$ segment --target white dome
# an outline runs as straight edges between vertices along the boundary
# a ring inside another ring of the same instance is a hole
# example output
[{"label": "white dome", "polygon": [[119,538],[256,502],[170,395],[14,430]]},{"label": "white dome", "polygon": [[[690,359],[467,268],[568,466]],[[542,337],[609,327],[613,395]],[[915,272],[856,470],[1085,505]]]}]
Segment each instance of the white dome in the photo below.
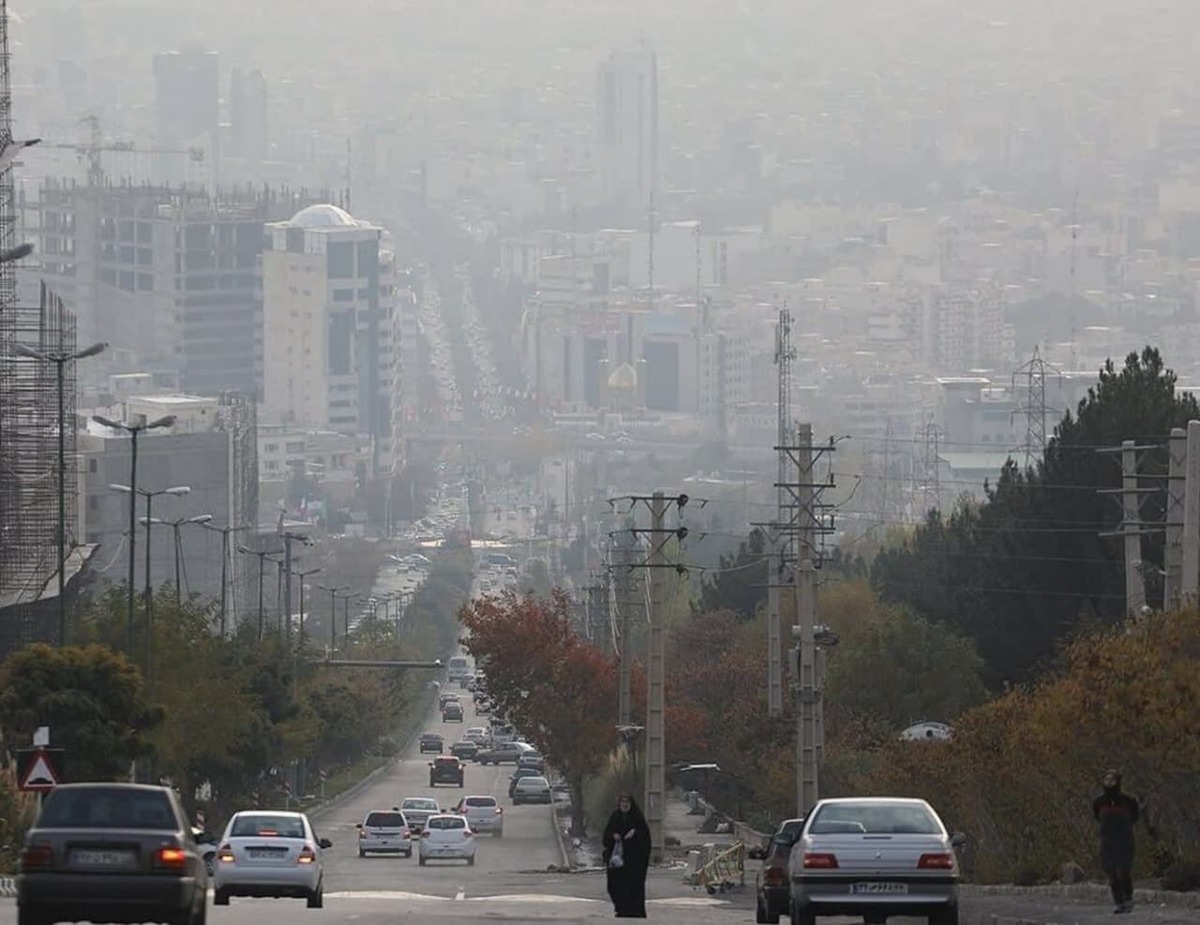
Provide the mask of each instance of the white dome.
[{"label": "white dome", "polygon": [[350,227],[358,227],[358,222],[348,213],[342,209],[331,204],[316,204],[305,208],[295,214],[289,224],[307,228]]}]

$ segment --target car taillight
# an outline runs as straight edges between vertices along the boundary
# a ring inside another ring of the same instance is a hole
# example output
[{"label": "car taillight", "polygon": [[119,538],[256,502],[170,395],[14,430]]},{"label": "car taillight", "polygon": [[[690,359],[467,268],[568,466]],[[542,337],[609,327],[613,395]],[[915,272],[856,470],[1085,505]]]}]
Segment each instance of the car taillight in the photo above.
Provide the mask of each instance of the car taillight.
[{"label": "car taillight", "polygon": [[473,835],[472,831],[468,830],[464,830],[463,834],[464,838],[469,838]]},{"label": "car taillight", "polygon": [[426,838],[430,837],[430,831],[427,829],[421,832],[421,838]]},{"label": "car taillight", "polygon": [[301,851],[297,858],[297,864],[313,864],[316,858],[314,849],[310,846],[306,845]]},{"label": "car taillight", "polygon": [[495,815],[499,815],[503,814],[503,808],[498,806],[495,810]]},{"label": "car taillight", "polygon": [[769,886],[780,886],[786,884],[787,880],[786,872],[779,868],[772,867],[766,869],[763,875],[763,884]]},{"label": "car taillight", "polygon": [[954,866],[954,858],[953,854],[947,853],[928,853],[920,856],[917,867],[920,869],[952,869]]},{"label": "car taillight", "polygon": [[805,852],[803,856],[803,867],[806,869],[835,869],[839,866],[836,856],[831,853],[823,853]]},{"label": "car taillight", "polygon": [[226,863],[234,863],[236,859],[230,844],[226,843],[219,848],[218,853],[218,861]]},{"label": "car taillight", "polygon": [[54,866],[54,855],[52,847],[37,845],[25,848],[21,855],[20,864],[22,869],[42,869]]},{"label": "car taillight", "polygon": [[188,854],[185,850],[174,847],[165,847],[157,850],[154,856],[154,866],[163,869],[180,870],[186,867]]},{"label": "car taillight", "polygon": [[359,831],[359,838],[364,839],[368,837],[368,833],[365,830],[361,829]]}]

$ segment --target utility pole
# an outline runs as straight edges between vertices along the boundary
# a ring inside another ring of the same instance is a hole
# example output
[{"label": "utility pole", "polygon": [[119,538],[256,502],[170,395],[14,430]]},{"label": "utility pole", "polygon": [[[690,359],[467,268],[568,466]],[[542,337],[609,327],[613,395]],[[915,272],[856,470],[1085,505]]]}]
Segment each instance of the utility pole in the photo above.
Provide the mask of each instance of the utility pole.
[{"label": "utility pole", "polygon": [[265,630],[264,619],[264,593],[265,561],[267,556],[272,555],[272,550],[254,550],[239,544],[238,551],[243,554],[256,556],[259,560],[258,575],[257,635],[257,640],[260,644],[264,639]]},{"label": "utility pole", "polygon": [[631,615],[634,610],[635,567],[634,554],[636,536],[634,518],[630,517],[626,519],[625,528],[618,533],[618,540],[614,545],[614,593],[619,624],[616,645],[619,660],[618,691],[618,723],[622,728],[632,724],[631,670],[633,660]]},{"label": "utility pole", "polygon": [[[661,860],[664,848],[663,833],[665,806],[665,605],[661,571],[666,568],[678,575],[685,575],[688,569],[684,564],[667,562],[666,546],[673,539],[683,542],[689,533],[685,526],[670,528],[664,526],[668,505],[674,505],[681,514],[689,501],[688,495],[682,493],[669,499],[660,489],[649,496],[633,496],[626,499],[633,505],[642,504],[649,506],[652,526],[648,529],[633,528],[634,535],[647,535],[649,548],[644,562],[636,564],[632,568],[647,569],[650,586],[650,604],[648,613],[647,676],[647,697],[645,765],[645,813],[651,835],[651,861]],[[630,648],[625,641],[622,652],[624,659]]]},{"label": "utility pole", "polygon": [[1121,523],[1117,530],[1101,532],[1101,536],[1119,536],[1123,538],[1126,603],[1126,617],[1140,617],[1147,603],[1141,538],[1144,534],[1162,532],[1163,526],[1146,524],[1141,519],[1141,495],[1155,493],[1159,489],[1139,487],[1139,453],[1144,450],[1161,449],[1157,444],[1138,446],[1134,440],[1124,440],[1119,448],[1104,448],[1096,451],[1103,455],[1120,454],[1121,474],[1121,489],[1099,489],[1100,494],[1119,495],[1122,513]]},{"label": "utility pole", "polygon": [[1164,611],[1174,611],[1180,607],[1182,595],[1183,544],[1185,509],[1187,455],[1187,432],[1182,428],[1173,428],[1170,433],[1166,517],[1166,532],[1164,554],[1164,567],[1165,573],[1163,607]]},{"label": "utility pole", "polygon": [[297,540],[306,545],[311,545],[311,540],[307,535],[298,533],[283,531],[281,528],[278,534],[284,545],[284,569],[285,595],[284,641],[290,648],[292,613],[292,542]]},{"label": "utility pole", "polygon": [[797,815],[804,816],[819,799],[819,768],[822,752],[822,683],[818,642],[825,633],[817,620],[816,581],[821,562],[819,538],[832,529],[824,524],[820,498],[825,489],[832,487],[832,477],[820,481],[815,478],[815,465],[823,455],[835,451],[834,441],[818,448],[813,447],[811,424],[798,424],[795,444],[786,449],[794,465],[795,481],[784,484],[794,503],[797,544],[797,559],[794,573],[796,617],[792,635],[797,639],[795,681],[796,713],[796,785]]},{"label": "utility pole", "polygon": [[1186,461],[1184,515],[1184,522],[1182,534],[1182,559],[1181,592],[1182,600],[1185,605],[1193,605],[1197,602],[1200,585],[1200,421],[1193,420],[1188,422],[1186,433]]},{"label": "utility pole", "polygon": [[330,638],[330,656],[336,649],[336,611],[337,595],[340,593],[348,590],[348,586],[335,586],[318,585],[319,589],[330,592],[330,614],[329,618]]},{"label": "utility pole", "polygon": [[221,559],[220,633],[222,638],[226,637],[228,625],[228,567],[231,556],[230,539],[230,534],[248,529],[248,526],[237,526],[213,527],[209,522],[202,525],[207,529],[220,533],[221,537]]},{"label": "utility pole", "polygon": [[[792,316],[785,303],[778,312],[774,361],[777,367],[777,434],[776,447],[778,474],[776,481],[777,503],[775,522],[767,527],[771,567],[778,561],[781,576],[794,555],[791,529],[787,526],[789,501],[785,484],[788,478],[789,460],[786,448],[792,445],[793,423],[791,416],[791,364],[797,354],[792,342]],[[784,678],[782,628],[782,600],[780,579],[773,575],[769,567],[767,619],[768,713],[775,716],[782,712]]]}]

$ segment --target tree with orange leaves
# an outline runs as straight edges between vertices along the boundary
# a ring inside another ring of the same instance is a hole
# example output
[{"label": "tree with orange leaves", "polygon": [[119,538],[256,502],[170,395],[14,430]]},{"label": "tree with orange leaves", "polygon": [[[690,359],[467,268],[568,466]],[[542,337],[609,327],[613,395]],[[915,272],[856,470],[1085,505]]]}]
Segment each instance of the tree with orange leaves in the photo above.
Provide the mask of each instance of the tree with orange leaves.
[{"label": "tree with orange leaves", "polygon": [[509,591],[502,595],[478,598],[462,609],[459,618],[467,633],[462,643],[484,672],[487,691],[500,714],[515,725],[563,775],[572,796],[572,831],[581,834],[584,829],[583,781],[600,769],[615,746],[614,712],[617,700],[615,664],[572,630],[569,599],[562,591],[555,591],[548,600]]}]

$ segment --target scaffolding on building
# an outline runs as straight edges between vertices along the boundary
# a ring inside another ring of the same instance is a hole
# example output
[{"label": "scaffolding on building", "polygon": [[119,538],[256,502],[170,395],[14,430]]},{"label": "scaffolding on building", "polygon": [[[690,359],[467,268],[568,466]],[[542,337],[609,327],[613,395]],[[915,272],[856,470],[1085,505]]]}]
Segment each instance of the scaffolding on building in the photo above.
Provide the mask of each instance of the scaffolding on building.
[{"label": "scaffolding on building", "polygon": [[[224,392],[218,398],[216,429],[228,432],[230,458],[228,496],[228,509],[225,513],[227,526],[257,531],[259,519],[259,487],[257,449],[257,407],[254,399],[239,392]],[[228,584],[230,625],[235,626],[245,617],[247,604],[255,598],[256,579],[254,570],[245,556],[236,555],[236,542],[228,545],[229,580]]]}]

